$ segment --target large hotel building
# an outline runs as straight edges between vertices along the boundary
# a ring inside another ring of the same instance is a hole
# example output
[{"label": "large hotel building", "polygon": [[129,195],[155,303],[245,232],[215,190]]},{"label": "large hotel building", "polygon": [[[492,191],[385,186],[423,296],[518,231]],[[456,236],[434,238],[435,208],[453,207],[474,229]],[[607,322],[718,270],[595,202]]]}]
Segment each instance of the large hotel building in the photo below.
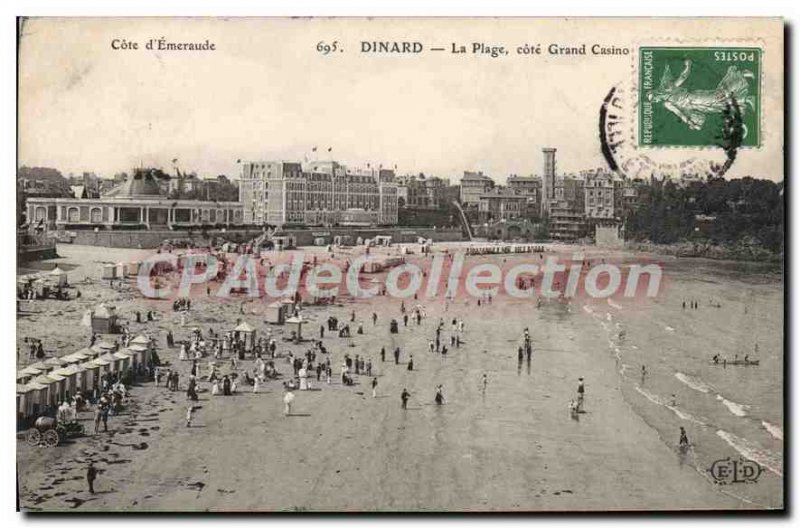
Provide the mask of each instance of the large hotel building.
[{"label": "large hotel building", "polygon": [[341,225],[348,226],[393,225],[398,222],[398,196],[394,170],[378,169],[362,171],[352,170],[335,161],[292,162],[280,161],[260,161],[243,163],[239,189],[244,222],[248,224],[327,226]]}]

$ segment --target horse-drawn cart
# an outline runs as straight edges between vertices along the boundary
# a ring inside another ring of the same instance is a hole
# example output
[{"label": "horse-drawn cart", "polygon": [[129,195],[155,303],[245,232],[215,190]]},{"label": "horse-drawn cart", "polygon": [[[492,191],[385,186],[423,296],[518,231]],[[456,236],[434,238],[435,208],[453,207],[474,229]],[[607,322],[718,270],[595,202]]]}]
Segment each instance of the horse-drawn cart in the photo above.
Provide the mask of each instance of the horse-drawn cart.
[{"label": "horse-drawn cart", "polygon": [[65,423],[58,423],[55,418],[42,416],[35,421],[34,426],[27,434],[27,440],[30,445],[37,446],[56,447],[62,439],[82,435],[85,431],[83,425],[76,421]]}]

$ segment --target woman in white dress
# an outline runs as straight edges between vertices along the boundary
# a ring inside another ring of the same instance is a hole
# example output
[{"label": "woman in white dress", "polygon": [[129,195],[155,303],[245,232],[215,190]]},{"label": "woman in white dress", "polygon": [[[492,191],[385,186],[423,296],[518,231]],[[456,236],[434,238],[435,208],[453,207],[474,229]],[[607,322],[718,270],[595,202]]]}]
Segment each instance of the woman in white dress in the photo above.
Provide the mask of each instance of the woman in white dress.
[{"label": "woman in white dress", "polygon": [[215,380],[213,383],[211,392],[212,396],[216,396],[219,395],[220,389],[218,380]]},{"label": "woman in white dress", "polygon": [[182,342],[179,356],[179,360],[182,361],[186,361],[187,359],[187,355],[186,344]]},{"label": "woman in white dress", "polygon": [[308,379],[307,381],[308,376],[306,368],[303,368],[298,371],[300,390],[303,391],[308,390]]},{"label": "woman in white dress", "polygon": [[259,392],[260,382],[259,378],[257,375],[254,380],[253,393],[256,394]]},{"label": "woman in white dress", "polygon": [[291,406],[294,399],[294,395],[292,391],[287,389],[287,390],[283,399],[285,405],[284,408],[284,415],[288,417],[291,413]]}]

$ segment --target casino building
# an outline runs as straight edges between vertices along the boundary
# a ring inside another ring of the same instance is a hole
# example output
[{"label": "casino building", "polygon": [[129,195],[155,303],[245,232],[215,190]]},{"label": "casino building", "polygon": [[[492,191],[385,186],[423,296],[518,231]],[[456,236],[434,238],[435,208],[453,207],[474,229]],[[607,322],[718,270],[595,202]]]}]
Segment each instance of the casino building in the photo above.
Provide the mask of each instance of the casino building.
[{"label": "casino building", "polygon": [[205,226],[234,226],[243,224],[243,208],[240,202],[221,202],[190,200],[169,200],[154,174],[154,170],[141,168],[134,170],[128,180],[99,198],[92,199],[31,197],[26,200],[27,219],[30,226],[43,226],[49,230],[90,228],[113,229],[175,229]]},{"label": "casino building", "polygon": [[288,162],[284,161],[257,161],[243,164],[239,188],[244,221],[249,224],[295,225],[300,226],[373,226],[398,224],[398,192],[394,171],[385,169],[353,170],[335,161]]}]

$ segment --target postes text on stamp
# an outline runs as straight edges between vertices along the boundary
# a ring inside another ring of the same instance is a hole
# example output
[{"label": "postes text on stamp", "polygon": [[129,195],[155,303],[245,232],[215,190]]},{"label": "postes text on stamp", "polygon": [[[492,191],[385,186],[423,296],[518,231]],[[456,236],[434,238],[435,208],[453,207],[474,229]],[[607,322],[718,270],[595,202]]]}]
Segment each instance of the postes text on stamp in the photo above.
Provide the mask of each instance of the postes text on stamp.
[{"label": "postes text on stamp", "polygon": [[759,147],[761,140],[760,119],[761,107],[760,100],[761,50],[756,48],[712,47],[641,47],[639,53],[638,97],[639,103],[638,139],[640,147],[706,147],[723,146],[730,141],[730,130],[734,123],[737,130],[736,142],[743,147]]}]

